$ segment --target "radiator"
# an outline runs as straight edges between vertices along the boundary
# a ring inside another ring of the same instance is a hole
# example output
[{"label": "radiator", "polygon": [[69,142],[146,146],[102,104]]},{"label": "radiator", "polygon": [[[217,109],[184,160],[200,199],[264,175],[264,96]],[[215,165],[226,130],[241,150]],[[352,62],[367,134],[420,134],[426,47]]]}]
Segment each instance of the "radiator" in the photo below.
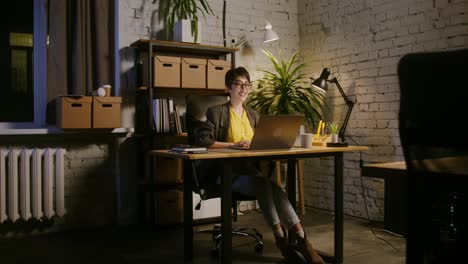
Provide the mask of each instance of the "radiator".
[{"label": "radiator", "polygon": [[20,219],[26,220],[33,219],[49,219],[55,216],[61,217],[65,214],[64,197],[64,158],[65,150],[60,148],[30,149],[19,149],[12,148],[8,149],[0,149],[0,223],[10,220],[14,222]]}]

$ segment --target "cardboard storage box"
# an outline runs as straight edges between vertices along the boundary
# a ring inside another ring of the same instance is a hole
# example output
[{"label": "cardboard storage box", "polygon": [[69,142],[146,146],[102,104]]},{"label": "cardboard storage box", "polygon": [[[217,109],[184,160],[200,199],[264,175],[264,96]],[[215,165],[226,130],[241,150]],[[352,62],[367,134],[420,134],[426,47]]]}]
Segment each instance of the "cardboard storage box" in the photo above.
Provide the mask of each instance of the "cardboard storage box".
[{"label": "cardboard storage box", "polygon": [[182,69],[181,80],[181,88],[206,88],[206,69],[207,61],[206,59],[186,58],[182,58],[181,69]]},{"label": "cardboard storage box", "polygon": [[122,101],[121,97],[93,97],[92,118],[92,128],[117,128],[121,126],[121,101]]},{"label": "cardboard storage box", "polygon": [[181,79],[180,74],[181,76],[181,58],[172,56],[154,56],[154,87],[167,87],[178,88],[182,85],[180,83]]},{"label": "cardboard storage box", "polygon": [[183,192],[179,190],[164,190],[166,191],[161,191],[157,193],[156,198],[156,223],[164,225],[165,224],[175,224],[183,222]]},{"label": "cardboard storage box", "polygon": [[207,66],[207,88],[210,89],[225,89],[225,75],[227,71],[231,69],[231,62],[229,61],[208,59]]},{"label": "cardboard storage box", "polygon": [[166,184],[175,184],[183,182],[182,171],[182,160],[178,159],[174,159],[163,157],[155,157],[154,159],[155,183]]},{"label": "cardboard storage box", "polygon": [[61,96],[56,98],[56,124],[58,128],[66,129],[83,128],[91,128],[91,109],[92,97],[88,96]]}]

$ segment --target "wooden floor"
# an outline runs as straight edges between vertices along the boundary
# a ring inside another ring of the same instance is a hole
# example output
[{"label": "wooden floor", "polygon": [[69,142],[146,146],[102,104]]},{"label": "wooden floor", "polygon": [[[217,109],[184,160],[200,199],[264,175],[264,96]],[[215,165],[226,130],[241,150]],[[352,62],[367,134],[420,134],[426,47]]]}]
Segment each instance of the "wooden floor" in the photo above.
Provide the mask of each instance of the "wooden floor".
[{"label": "wooden floor", "polygon": [[[23,238],[0,238],[0,252],[2,263],[78,263],[82,264],[95,263],[111,263],[115,264],[132,263],[138,264],[155,263],[183,263],[183,233],[181,227],[169,227],[150,230],[138,228],[100,229],[57,233],[44,235],[27,236]],[[383,238],[389,242],[376,238],[365,220],[345,217],[344,232],[344,263],[351,264],[376,263],[395,264],[405,264],[405,239],[390,234],[381,230],[374,230],[378,237]],[[238,237],[233,239],[233,258],[232,263],[283,263],[280,255],[275,247],[272,233],[269,229],[258,211],[252,211],[240,217],[239,221],[233,226],[253,226],[263,233],[265,246],[263,254],[258,254],[254,252],[252,239]],[[333,222],[331,214],[308,209],[306,216],[302,221],[306,228],[307,233],[315,248],[333,254]],[[198,233],[195,236],[195,258],[193,263],[217,263],[217,260],[210,257],[210,251],[212,244],[211,235]],[[201,226],[196,229],[206,229],[212,226]]]}]

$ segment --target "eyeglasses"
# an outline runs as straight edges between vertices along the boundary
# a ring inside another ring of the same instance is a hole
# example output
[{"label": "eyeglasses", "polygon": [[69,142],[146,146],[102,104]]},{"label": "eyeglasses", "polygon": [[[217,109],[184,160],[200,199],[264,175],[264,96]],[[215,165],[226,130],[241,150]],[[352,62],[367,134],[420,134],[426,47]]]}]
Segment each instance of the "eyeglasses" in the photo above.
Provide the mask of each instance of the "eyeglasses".
[{"label": "eyeglasses", "polygon": [[242,88],[246,90],[250,90],[252,87],[252,83],[250,82],[243,83],[240,81],[235,81],[231,83],[233,84],[232,85],[238,89],[241,89]]}]

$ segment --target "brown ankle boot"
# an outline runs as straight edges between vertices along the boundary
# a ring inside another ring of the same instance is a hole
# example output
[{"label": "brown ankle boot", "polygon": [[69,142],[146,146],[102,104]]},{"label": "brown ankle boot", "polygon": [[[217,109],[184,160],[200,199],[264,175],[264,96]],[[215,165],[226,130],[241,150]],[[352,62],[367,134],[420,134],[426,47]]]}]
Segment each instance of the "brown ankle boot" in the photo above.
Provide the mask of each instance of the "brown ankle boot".
[{"label": "brown ankle boot", "polygon": [[288,241],[288,236],[286,230],[283,226],[281,226],[282,232],[283,230],[284,237],[280,237],[276,235],[278,234],[273,233],[275,238],[276,246],[281,252],[281,253],[284,258],[288,258],[288,257],[290,254],[290,249]]},{"label": "brown ankle boot", "polygon": [[296,237],[296,243],[293,247],[302,254],[309,264],[325,264],[324,260],[322,258],[315,250],[312,246],[311,242],[308,240],[306,234],[304,238],[297,236]]}]

